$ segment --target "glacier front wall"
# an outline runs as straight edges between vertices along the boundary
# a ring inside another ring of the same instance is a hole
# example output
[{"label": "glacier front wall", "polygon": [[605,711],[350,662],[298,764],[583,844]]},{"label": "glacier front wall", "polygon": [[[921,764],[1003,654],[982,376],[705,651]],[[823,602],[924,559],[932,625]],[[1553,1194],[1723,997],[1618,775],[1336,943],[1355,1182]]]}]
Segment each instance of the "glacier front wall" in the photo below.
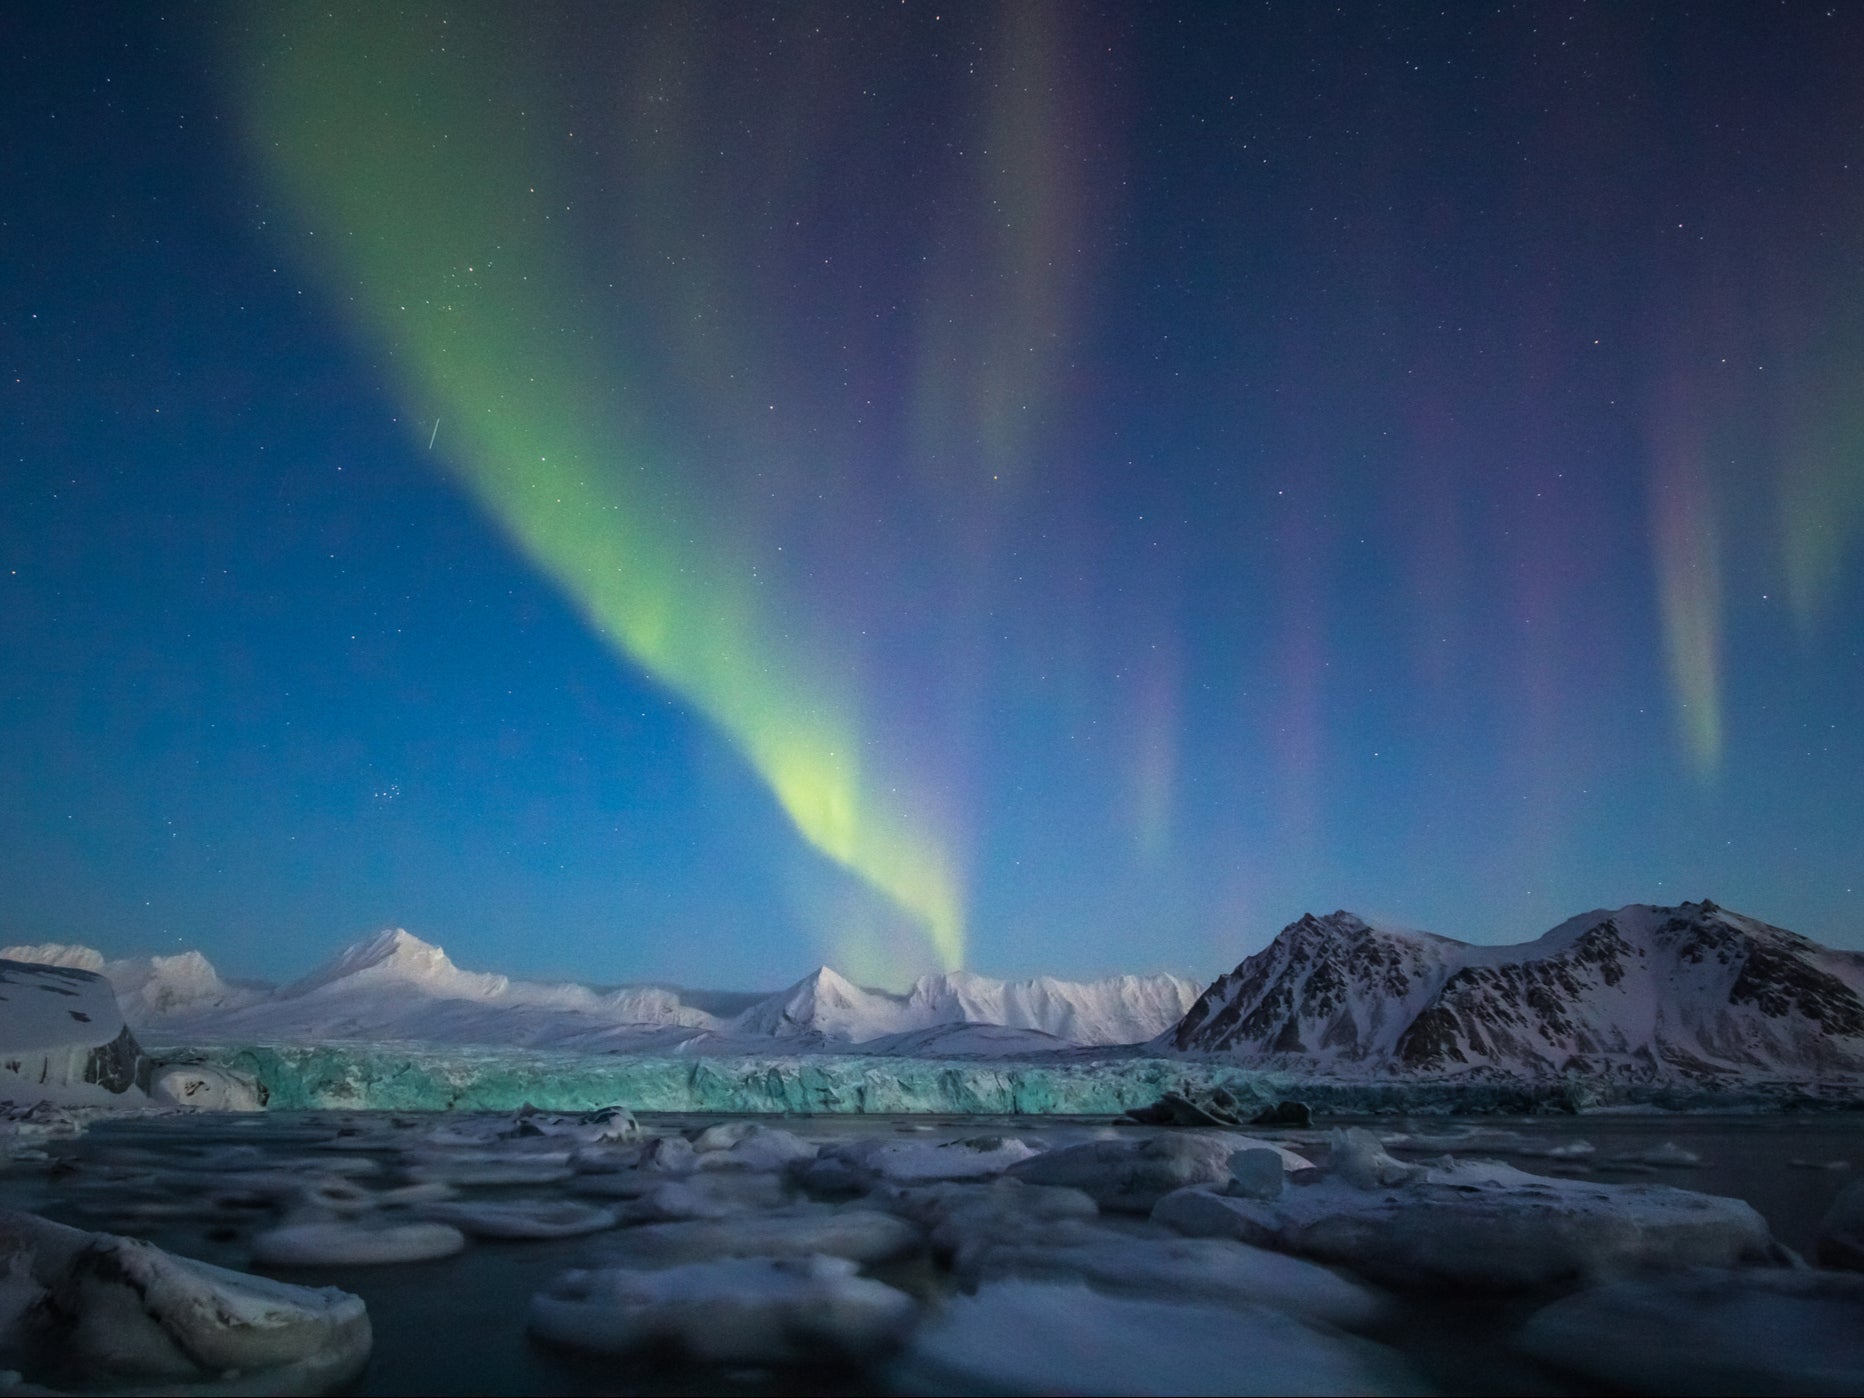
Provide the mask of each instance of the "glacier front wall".
[{"label": "glacier front wall", "polygon": [[933,1060],[836,1054],[696,1058],[353,1044],[311,1046],[215,1046],[161,1055],[169,1063],[200,1062],[252,1075],[263,1085],[274,1110],[312,1109],[512,1111],[527,1103],[547,1111],[585,1111],[620,1104],[637,1111],[800,1114],[1113,1115],[1154,1102],[1167,1090],[1199,1096],[1221,1087],[1248,1111],[1290,1098],[1306,1101],[1318,1112],[1344,1114],[1569,1112],[1620,1105],[1692,1110],[1859,1107],[1856,1090],[1824,1093],[1802,1084],[1754,1084],[1740,1092],[1630,1085],[1614,1088],[1570,1082],[1319,1081],[1214,1062],[1128,1055],[1071,1055],[1019,1061]]}]

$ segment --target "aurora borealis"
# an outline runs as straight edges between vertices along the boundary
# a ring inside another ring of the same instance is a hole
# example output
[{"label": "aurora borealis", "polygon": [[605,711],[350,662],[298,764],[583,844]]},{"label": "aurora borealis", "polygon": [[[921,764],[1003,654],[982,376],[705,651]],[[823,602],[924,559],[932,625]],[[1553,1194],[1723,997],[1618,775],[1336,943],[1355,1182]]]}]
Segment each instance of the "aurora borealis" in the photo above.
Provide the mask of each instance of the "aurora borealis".
[{"label": "aurora borealis", "polygon": [[826,960],[871,985],[962,965],[997,974],[1218,969],[1303,911],[1345,907],[1479,940],[1523,938],[1584,907],[1709,896],[1840,946],[1864,947],[1864,334],[1864,83],[1854,71],[1864,16],[1807,5],[1734,16],[1524,8],[1483,15],[1299,7],[932,6],[422,5],[35,13],[15,40],[7,130],[33,156],[2,228],[9,448],[0,482],[0,933],[126,950],[197,944],[233,972],[265,973],[387,922],[444,942],[460,962],[534,974],[767,985]]}]

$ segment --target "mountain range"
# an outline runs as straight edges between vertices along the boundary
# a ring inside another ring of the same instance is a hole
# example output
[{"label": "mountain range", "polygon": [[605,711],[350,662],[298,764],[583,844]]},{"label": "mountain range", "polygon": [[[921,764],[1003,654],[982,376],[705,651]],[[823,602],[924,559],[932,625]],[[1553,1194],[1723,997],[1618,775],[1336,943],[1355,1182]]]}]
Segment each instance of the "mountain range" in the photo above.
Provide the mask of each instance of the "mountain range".
[{"label": "mountain range", "polygon": [[1798,1080],[1864,1072],[1864,954],[1841,951],[1705,901],[1664,907],[1642,904],[1581,914],[1528,943],[1476,946],[1433,934],[1374,924],[1346,911],[1300,919],[1206,990],[1180,1023],[1154,1043],[1157,1050],[1221,1055],[1248,1064],[1327,1076],[1378,1074],[1544,1077],[1569,1075],[1701,1080],[1760,1076]]},{"label": "mountain range", "polygon": [[[1045,978],[1010,983],[964,972],[923,978],[905,995],[860,988],[825,966],[773,995],[682,990],[653,984],[602,989],[575,983],[530,982],[456,967],[442,949],[400,929],[390,929],[347,948],[299,981],[277,988],[228,983],[199,953],[108,961],[91,948],[52,944],[0,948],[0,958],[100,971],[117,989],[127,1021],[152,1042],[200,1038],[296,1041],[359,1039],[590,1049],[721,1051],[778,1041],[795,1050],[860,1044],[878,1052],[914,1052],[929,1041],[960,1057],[1142,1042],[1175,1024],[1199,993],[1197,983],[1170,976],[1121,976],[1088,983]],[[953,1035],[963,1026],[993,1027],[995,1034]]]},{"label": "mountain range", "polygon": [[459,969],[440,948],[396,928],[351,946],[304,978],[280,988],[223,980],[199,953],[108,961],[90,948],[49,945],[0,949],[0,958],[98,970],[115,986],[126,1022],[151,1043],[369,1040],[612,1051],[697,1053],[859,1051],[925,1058],[1010,1058],[1083,1048],[1138,1044],[1159,1055],[1192,1055],[1317,1078],[1605,1078],[1710,1082],[1732,1078],[1801,1081],[1864,1075],[1864,958],[1705,902],[1666,907],[1641,904],[1583,914],[1526,943],[1484,946],[1365,920],[1347,911],[1300,918],[1206,989],[1176,976],[1122,976],[1082,983],[1045,977],[1009,982],[964,972],[925,977],[903,994],[862,988],[825,966],[773,995],[527,981]]}]

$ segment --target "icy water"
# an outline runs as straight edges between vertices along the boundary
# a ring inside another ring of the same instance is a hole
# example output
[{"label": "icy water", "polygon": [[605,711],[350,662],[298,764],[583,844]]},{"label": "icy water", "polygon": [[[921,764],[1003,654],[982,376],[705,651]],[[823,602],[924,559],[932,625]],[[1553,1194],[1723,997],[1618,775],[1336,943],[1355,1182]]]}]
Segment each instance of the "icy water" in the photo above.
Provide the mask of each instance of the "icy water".
[{"label": "icy water", "polygon": [[[356,1391],[368,1394],[806,1392],[925,1391],[904,1375],[697,1370],[674,1363],[584,1359],[539,1346],[525,1337],[525,1315],[531,1297],[564,1270],[587,1261],[593,1239],[470,1244],[462,1255],[441,1261],[380,1267],[252,1268],[251,1237],[277,1220],[265,1204],[214,1202],[215,1176],[273,1165],[308,1171],[320,1157],[375,1160],[382,1173],[358,1181],[377,1188],[402,1182],[402,1157],[382,1143],[370,1113],[307,1112],[126,1120],[97,1124],[82,1138],[45,1143],[49,1161],[19,1164],[0,1176],[0,1201],[78,1226],[142,1237],[174,1252],[309,1285],[335,1285],[365,1298],[375,1331],[375,1353]],[[1603,1115],[1576,1118],[1384,1119],[1359,1122],[1385,1137],[1396,1156],[1502,1160],[1536,1172],[1609,1181],[1650,1181],[1743,1198],[1766,1218],[1780,1242],[1809,1252],[1818,1222],[1838,1191],[1864,1168],[1864,1119],[1853,1115],[1766,1117]],[[1450,1393],[1595,1392],[1514,1353],[1506,1338],[1523,1316],[1506,1303],[1440,1299],[1407,1302],[1376,1338],[1400,1351],[1433,1390]],[[1049,1146],[1145,1129],[1098,1118],[844,1117],[781,1118],[781,1126],[815,1143],[871,1137],[943,1139],[991,1131]],[[927,1300],[950,1291],[951,1284],[929,1258],[878,1268],[876,1275]],[[644,1116],[643,1127],[658,1134],[704,1127],[725,1117]],[[1257,1132],[1310,1154],[1321,1150],[1326,1130]],[[470,1189],[475,1199],[537,1197],[553,1190],[532,1185]],[[454,1118],[396,1118],[420,1129]]]}]

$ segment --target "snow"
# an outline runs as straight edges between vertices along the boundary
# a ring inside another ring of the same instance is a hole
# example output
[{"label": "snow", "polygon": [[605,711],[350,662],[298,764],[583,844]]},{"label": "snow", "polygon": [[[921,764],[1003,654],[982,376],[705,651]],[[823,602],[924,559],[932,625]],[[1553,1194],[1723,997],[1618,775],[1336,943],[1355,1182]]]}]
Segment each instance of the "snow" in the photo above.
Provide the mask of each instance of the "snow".
[{"label": "snow", "polygon": [[[1022,1052],[1071,1044],[1093,1046],[1137,1043],[1151,1038],[1178,1021],[1199,993],[1194,983],[1171,976],[1121,976],[1093,982],[1070,982],[1048,977],[1012,983],[963,971],[921,978],[905,996],[863,989],[825,965],[785,990],[744,1011],[729,1026],[738,1036],[787,1038],[813,1036],[869,1046],[869,1052],[885,1052],[873,1042],[893,1040],[895,1051],[914,1053],[924,1050],[913,1037],[944,1026],[989,1025],[1049,1039],[1003,1036],[996,1042]],[[959,1051],[959,1044],[946,1040],[948,1053]],[[989,1051],[985,1039],[975,1051]]]},{"label": "snow", "polygon": [[230,985],[198,952],[107,963],[90,948],[49,945],[14,949],[24,958],[101,970],[115,984],[132,1023],[158,1026],[171,1041],[250,1040],[269,1042],[396,1041],[651,1053],[743,1053],[779,1043],[813,1050],[865,1045],[871,1054],[963,1058],[1013,1057],[1085,1045],[1133,1043],[1151,1038],[1174,1023],[1197,995],[1193,983],[1169,976],[1123,976],[1088,983],[1044,978],[1012,983],[966,973],[924,978],[905,996],[861,988],[826,966],[776,995],[760,997],[642,985],[604,989],[573,983],[530,982],[458,968],[441,948],[400,929],[389,929],[349,947],[304,977],[277,991]]},{"label": "snow", "polygon": [[108,961],[96,950],[83,946],[49,943],[0,949],[0,958],[100,972],[113,987],[126,1020],[138,1028],[170,1016],[199,1014],[207,1011],[235,1009],[264,1000],[266,992],[258,987],[231,984],[222,980],[210,962],[196,950],[175,955],[139,957]]},{"label": "snow", "polygon": [[898,1346],[914,1319],[914,1302],[902,1292],[856,1273],[855,1265],[837,1258],[809,1257],[789,1259],[743,1258],[682,1265],[651,1272],[620,1268],[569,1271],[533,1299],[529,1320],[531,1333],[550,1343],[608,1354],[627,1354],[671,1345],[697,1360],[723,1364],[773,1364],[865,1360]]}]

